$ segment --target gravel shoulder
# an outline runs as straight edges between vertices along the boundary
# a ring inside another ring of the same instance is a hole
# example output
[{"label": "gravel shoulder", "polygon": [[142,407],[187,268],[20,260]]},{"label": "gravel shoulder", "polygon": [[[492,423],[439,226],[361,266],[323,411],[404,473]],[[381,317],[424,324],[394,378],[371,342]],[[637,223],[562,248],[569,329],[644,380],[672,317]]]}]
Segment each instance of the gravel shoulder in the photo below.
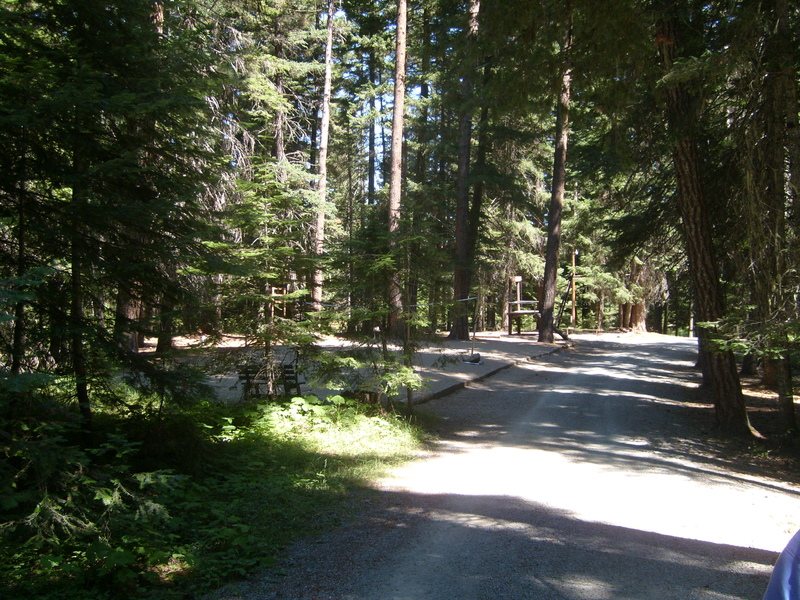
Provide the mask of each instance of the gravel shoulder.
[{"label": "gravel shoulder", "polygon": [[748,459],[733,445],[710,436],[714,413],[698,390],[692,341],[652,336],[605,336],[580,340],[575,347],[504,371],[451,395],[431,401],[421,409],[438,417],[438,440],[418,459],[396,470],[371,491],[354,499],[356,517],[326,535],[298,542],[281,565],[261,576],[219,591],[213,600],[308,599],[396,600],[513,598],[518,599],[761,599],[777,553],[800,526],[800,488],[778,473],[768,476],[774,461]]}]

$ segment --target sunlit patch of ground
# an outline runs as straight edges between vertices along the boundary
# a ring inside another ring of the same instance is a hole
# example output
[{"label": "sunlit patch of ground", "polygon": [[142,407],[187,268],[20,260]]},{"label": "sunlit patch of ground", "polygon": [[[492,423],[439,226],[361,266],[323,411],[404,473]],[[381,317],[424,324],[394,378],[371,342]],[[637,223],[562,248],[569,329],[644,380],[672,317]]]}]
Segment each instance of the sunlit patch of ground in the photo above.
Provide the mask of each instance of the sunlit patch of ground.
[{"label": "sunlit patch of ground", "polygon": [[[172,345],[174,349],[187,349],[192,348],[196,349],[231,348],[240,348],[246,346],[246,338],[242,335],[223,334],[217,338],[212,339],[199,334],[190,336],[177,336],[173,338]],[[141,353],[155,352],[157,344],[157,338],[146,338],[144,347],[140,348]]]}]

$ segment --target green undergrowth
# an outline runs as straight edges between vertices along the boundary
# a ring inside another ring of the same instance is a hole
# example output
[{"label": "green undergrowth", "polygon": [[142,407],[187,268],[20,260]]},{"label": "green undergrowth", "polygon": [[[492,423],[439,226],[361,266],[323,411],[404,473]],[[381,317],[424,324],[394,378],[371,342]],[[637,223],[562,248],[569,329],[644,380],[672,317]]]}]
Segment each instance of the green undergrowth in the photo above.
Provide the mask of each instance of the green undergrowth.
[{"label": "green undergrowth", "polygon": [[228,406],[207,404],[154,420],[117,420],[108,416],[88,443],[66,425],[19,425],[13,441],[4,446],[2,512],[0,526],[0,598],[51,600],[107,600],[119,598],[173,599],[200,593],[271,564],[295,538],[333,526],[351,504],[348,500],[389,466],[406,459],[420,446],[421,431],[400,418],[337,396],[325,404],[310,396],[285,402]]}]

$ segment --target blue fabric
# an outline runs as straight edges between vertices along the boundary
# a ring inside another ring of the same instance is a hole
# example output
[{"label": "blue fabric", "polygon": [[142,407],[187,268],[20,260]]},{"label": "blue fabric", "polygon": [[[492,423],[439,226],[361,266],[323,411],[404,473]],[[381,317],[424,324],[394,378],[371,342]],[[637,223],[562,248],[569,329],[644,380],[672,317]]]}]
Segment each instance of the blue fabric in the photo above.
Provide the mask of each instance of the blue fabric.
[{"label": "blue fabric", "polygon": [[774,567],[766,593],[763,600],[800,600],[800,530],[793,537],[781,553]]}]

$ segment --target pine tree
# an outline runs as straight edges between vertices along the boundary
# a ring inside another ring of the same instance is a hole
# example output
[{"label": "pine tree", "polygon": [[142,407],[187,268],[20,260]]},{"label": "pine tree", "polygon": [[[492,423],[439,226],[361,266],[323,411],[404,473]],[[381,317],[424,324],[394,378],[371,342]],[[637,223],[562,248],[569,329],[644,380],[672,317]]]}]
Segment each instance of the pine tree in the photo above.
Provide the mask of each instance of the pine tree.
[{"label": "pine tree", "polygon": [[[131,357],[108,344],[114,324],[101,308],[108,291],[123,290],[154,303],[156,295],[170,285],[167,265],[177,265],[181,256],[200,252],[196,235],[199,225],[197,199],[208,162],[203,146],[204,103],[198,75],[203,59],[183,36],[179,13],[169,16],[162,32],[153,21],[153,3],[144,1],[115,6],[88,1],[72,7],[56,1],[17,5],[3,16],[20,37],[4,38],[3,57],[25,52],[47,84],[6,105],[2,116],[13,136],[15,131],[26,138],[24,160],[31,168],[14,172],[18,178],[4,189],[36,189],[41,201],[37,211],[24,210],[26,267],[33,268],[59,264],[45,295],[30,298],[31,317],[49,324],[42,338],[27,337],[27,348],[16,352],[42,351],[47,345],[58,370],[71,376],[85,426],[91,425],[91,382],[113,363],[133,364]],[[8,83],[20,72],[21,64],[8,61],[4,79]],[[70,355],[59,352],[69,339]]]}]

